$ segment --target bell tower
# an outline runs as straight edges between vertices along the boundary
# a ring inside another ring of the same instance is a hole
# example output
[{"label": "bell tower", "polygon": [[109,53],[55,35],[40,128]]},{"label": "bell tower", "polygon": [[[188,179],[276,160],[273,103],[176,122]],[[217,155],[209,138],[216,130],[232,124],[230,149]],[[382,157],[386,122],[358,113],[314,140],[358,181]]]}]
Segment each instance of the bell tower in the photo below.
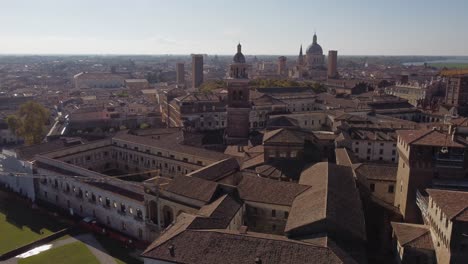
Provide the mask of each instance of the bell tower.
[{"label": "bell tower", "polygon": [[242,47],[240,42],[237,47],[237,53],[234,55],[232,64],[230,65],[229,76],[226,80],[228,93],[227,118],[227,127],[225,131],[225,140],[227,144],[238,144],[242,145],[247,143],[250,129],[249,125],[250,105],[250,94],[248,72],[247,74],[248,66],[242,53]]}]

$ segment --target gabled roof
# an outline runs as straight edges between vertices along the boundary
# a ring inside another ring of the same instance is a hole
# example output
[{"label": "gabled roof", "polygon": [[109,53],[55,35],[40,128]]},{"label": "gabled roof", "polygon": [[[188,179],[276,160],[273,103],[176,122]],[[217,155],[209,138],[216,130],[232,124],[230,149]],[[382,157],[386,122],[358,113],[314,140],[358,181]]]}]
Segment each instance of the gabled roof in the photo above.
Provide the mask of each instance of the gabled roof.
[{"label": "gabled roof", "polygon": [[299,127],[298,121],[296,119],[285,116],[277,116],[279,117],[274,117],[269,119],[267,122],[267,127]]},{"label": "gabled roof", "polygon": [[234,158],[227,158],[204,167],[198,170],[191,172],[185,176],[195,177],[211,181],[216,181],[235,172],[239,170],[239,165],[238,161]]},{"label": "gabled roof", "polygon": [[172,182],[170,182],[166,190],[168,192],[176,194],[182,196],[207,203],[213,200],[214,197],[218,188],[218,184],[214,182],[198,178],[192,177],[183,176],[179,176],[174,178]]},{"label": "gabled roof", "polygon": [[302,132],[294,130],[281,128],[282,129],[279,129],[267,132],[264,134],[263,141],[264,143],[268,143],[297,144],[303,144],[304,142],[304,137]]},{"label": "gabled roof", "polygon": [[259,97],[255,98],[251,100],[253,105],[256,106],[276,105],[286,105],[286,103],[271,96],[267,94],[264,94]]},{"label": "gabled roof", "polygon": [[224,229],[228,227],[234,217],[241,208],[243,203],[237,199],[232,195],[225,194],[210,204],[204,206],[200,209],[198,213],[200,216],[195,219],[189,226],[190,229]]},{"label": "gabled roof", "polygon": [[349,237],[357,238],[362,240],[366,240],[366,235],[363,211],[358,190],[355,185],[354,177],[350,167],[343,166],[322,162],[314,165],[305,170],[301,175],[299,183],[311,186],[311,187],[296,197],[294,201],[286,224],[285,231],[291,235],[301,234],[302,235],[309,233],[314,230],[313,226],[323,222],[329,227],[340,231],[337,232],[346,232]]},{"label": "gabled roof", "polygon": [[302,185],[295,183],[285,182],[263,178],[255,176],[244,175],[238,187],[239,194],[242,200],[249,201],[269,204],[273,204],[289,206],[293,203],[295,197],[310,187],[308,186]]},{"label": "gabled roof", "polygon": [[441,210],[450,220],[454,219],[460,221],[468,221],[468,192],[464,191],[459,191],[436,189],[425,189],[429,195]]},{"label": "gabled roof", "polygon": [[427,130],[421,129],[423,130],[401,130],[396,133],[408,144],[417,145],[434,146],[447,147],[451,147],[464,148],[465,146],[453,140],[451,135],[449,135],[446,133],[442,133],[437,130]]},{"label": "gabled roof", "polygon": [[354,168],[355,172],[363,176],[367,179],[372,180],[392,181],[394,182],[396,181],[397,169],[398,169],[396,165],[390,164],[373,164],[363,163]]},{"label": "gabled roof", "polygon": [[[286,263],[303,264],[307,263],[328,264],[358,263],[341,250],[334,244],[330,246],[320,246],[299,241],[289,239],[283,236],[249,232],[241,233],[237,231],[221,230],[197,230],[187,229],[165,240],[157,239],[158,244],[146,250],[142,255],[142,257],[175,263],[196,264],[214,264],[223,263],[227,264],[250,263],[254,263],[257,258],[263,263],[274,264]],[[168,246],[172,246],[172,253]]]},{"label": "gabled roof", "polygon": [[426,249],[433,250],[433,244],[429,228],[428,226],[416,224],[404,223],[392,222],[391,224],[395,235],[401,246],[405,247],[409,247]]}]

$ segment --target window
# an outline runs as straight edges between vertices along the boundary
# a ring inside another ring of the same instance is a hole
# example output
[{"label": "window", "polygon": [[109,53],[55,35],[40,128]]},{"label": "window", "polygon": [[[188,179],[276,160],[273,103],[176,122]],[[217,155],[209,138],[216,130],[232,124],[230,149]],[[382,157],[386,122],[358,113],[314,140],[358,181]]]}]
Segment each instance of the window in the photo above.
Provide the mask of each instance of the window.
[{"label": "window", "polygon": [[396,155],[396,150],[392,150],[392,155]]},{"label": "window", "polygon": [[282,151],[281,153],[280,151],[280,157],[282,158],[286,158],[286,152]]},{"label": "window", "polygon": [[276,210],[272,210],[272,214],[271,212],[272,217],[276,217]]},{"label": "window", "polygon": [[381,155],[383,155],[383,151],[385,150],[381,149],[379,151],[380,156]]},{"label": "window", "polygon": [[108,207],[112,206],[111,205],[110,199],[106,197],[105,201],[105,205]]},{"label": "window", "polygon": [[284,218],[287,219],[289,215],[289,212],[284,212]]},{"label": "window", "polygon": [[136,210],[137,216],[137,218],[142,219],[143,219],[143,215],[141,210],[139,209]]},{"label": "window", "polygon": [[294,158],[297,157],[297,151],[291,151],[290,156],[290,157]]},{"label": "window", "polygon": [[126,207],[122,202],[120,205],[120,209],[121,213],[126,213]]},{"label": "window", "polygon": [[375,191],[375,185],[376,184],[372,183],[370,185],[370,191],[373,192]]},{"label": "window", "polygon": [[133,208],[131,207],[129,207],[129,213],[132,214],[133,214]]},{"label": "window", "polygon": [[272,231],[276,231],[276,225],[274,223],[272,226]]},{"label": "window", "polygon": [[126,226],[125,222],[122,221],[121,228],[124,232],[126,230]]},{"label": "window", "polygon": [[367,149],[367,154],[370,154],[371,153],[371,149]]},{"label": "window", "polygon": [[355,148],[355,153],[359,153],[359,148]]},{"label": "window", "polygon": [[390,193],[394,193],[394,185],[389,185],[388,188],[388,192]]}]

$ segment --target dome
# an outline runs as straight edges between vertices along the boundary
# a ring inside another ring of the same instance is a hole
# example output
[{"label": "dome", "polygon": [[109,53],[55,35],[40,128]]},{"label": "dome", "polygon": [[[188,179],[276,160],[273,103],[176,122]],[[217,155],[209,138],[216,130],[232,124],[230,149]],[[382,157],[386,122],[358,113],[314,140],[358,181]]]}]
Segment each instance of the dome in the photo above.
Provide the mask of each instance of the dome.
[{"label": "dome", "polygon": [[244,56],[241,51],[241,44],[239,43],[237,47],[237,53],[234,55],[233,60],[234,63],[245,63],[246,61]]},{"label": "dome", "polygon": [[313,37],[313,42],[307,49],[306,54],[317,55],[323,55],[323,51],[321,46],[317,43],[317,36],[315,33]]},{"label": "dome", "polygon": [[319,55],[323,55],[323,51],[321,46],[319,44],[315,43],[314,43],[310,45],[307,50],[306,54]]}]

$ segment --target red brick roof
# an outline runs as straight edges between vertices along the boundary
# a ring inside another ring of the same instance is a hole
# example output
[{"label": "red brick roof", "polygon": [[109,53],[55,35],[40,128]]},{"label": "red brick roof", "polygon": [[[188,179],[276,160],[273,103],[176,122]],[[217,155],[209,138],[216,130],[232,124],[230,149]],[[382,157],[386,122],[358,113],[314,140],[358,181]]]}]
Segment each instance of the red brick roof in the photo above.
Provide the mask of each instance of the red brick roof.
[{"label": "red brick roof", "polygon": [[433,146],[448,147],[453,147],[464,148],[465,146],[453,140],[452,141],[452,136],[445,133],[435,130],[401,130],[396,132],[400,137],[404,141],[408,144],[417,145]]},{"label": "red brick roof", "polygon": [[436,189],[427,189],[426,191],[436,204],[440,207],[442,212],[447,215],[449,219],[454,219],[460,221],[468,221],[468,212],[467,214],[468,206],[468,192]]}]

